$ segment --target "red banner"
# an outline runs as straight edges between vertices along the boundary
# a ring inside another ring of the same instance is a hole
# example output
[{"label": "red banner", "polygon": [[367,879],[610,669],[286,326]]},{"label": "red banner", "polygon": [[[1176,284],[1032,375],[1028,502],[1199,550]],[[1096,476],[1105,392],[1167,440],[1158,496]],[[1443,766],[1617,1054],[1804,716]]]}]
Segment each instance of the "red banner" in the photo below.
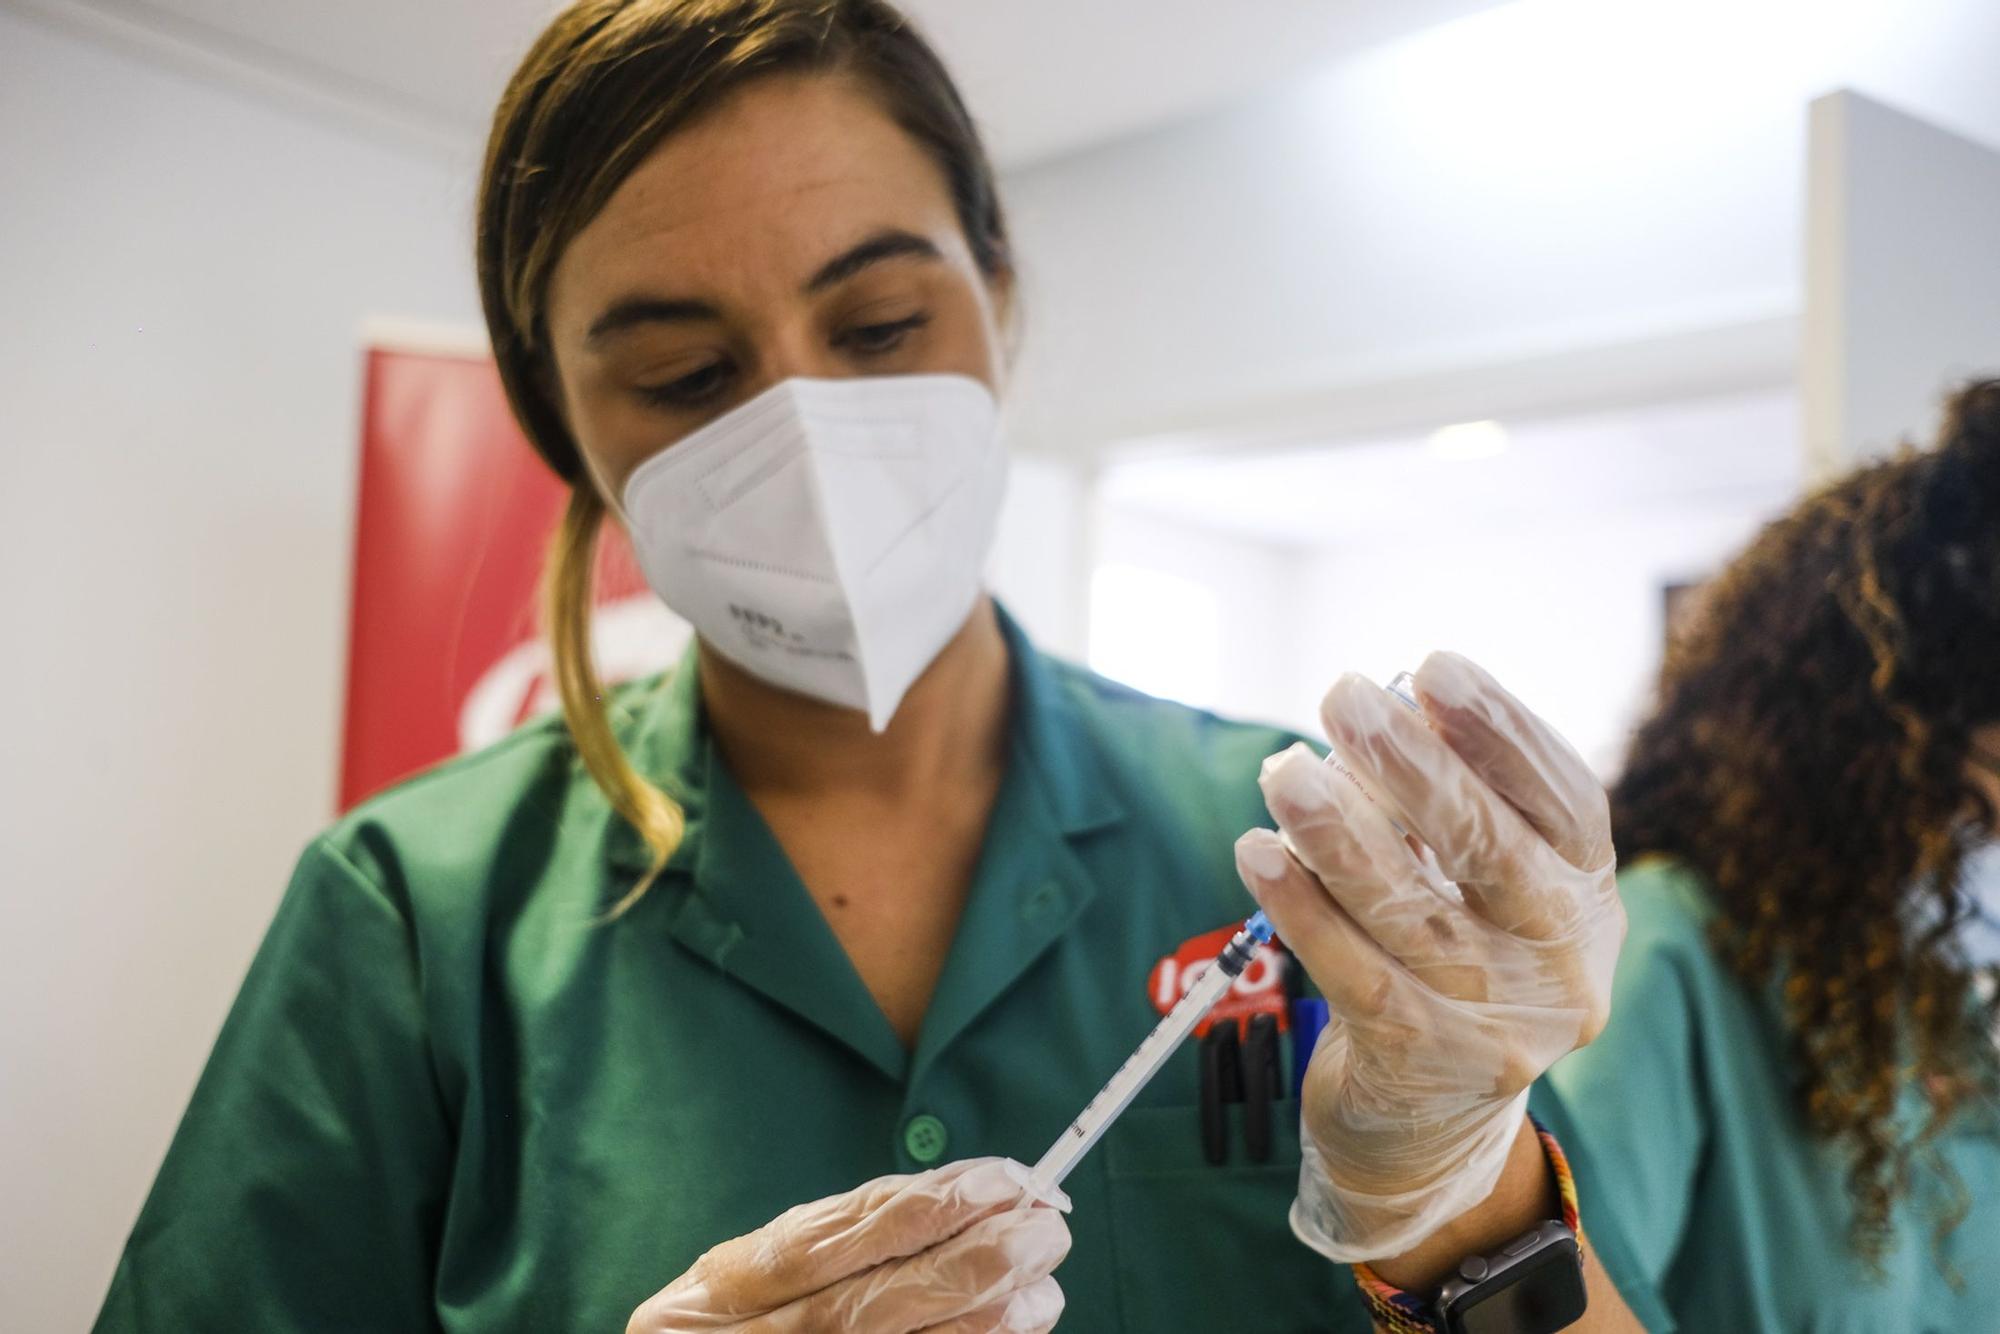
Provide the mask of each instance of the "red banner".
[{"label": "red banner", "polygon": [[[512,419],[491,358],[378,348],[367,352],[340,799],[341,810],[395,781],[461,751],[488,744],[556,703],[546,650],[538,636],[538,586],[548,543],[568,493],[535,454]],[[599,562],[593,642],[601,672],[612,682],[655,671],[674,661],[690,632],[647,589],[615,524],[608,530]]]}]

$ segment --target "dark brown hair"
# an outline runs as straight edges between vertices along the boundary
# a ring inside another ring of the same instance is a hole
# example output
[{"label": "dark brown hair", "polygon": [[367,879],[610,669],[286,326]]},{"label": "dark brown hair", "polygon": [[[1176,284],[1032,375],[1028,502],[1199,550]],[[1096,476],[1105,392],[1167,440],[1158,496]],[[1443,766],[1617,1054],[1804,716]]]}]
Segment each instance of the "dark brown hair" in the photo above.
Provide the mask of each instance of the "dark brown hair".
[{"label": "dark brown hair", "polygon": [[[1970,908],[1957,875],[1964,853],[1999,817],[1967,775],[1975,731],[2000,722],[2000,380],[1972,384],[1951,402],[1939,447],[1869,466],[1821,490],[1767,528],[1698,598],[1690,621],[1671,646],[1658,686],[1657,712],[1639,728],[1611,804],[1621,858],[1665,853],[1705,876],[1721,914],[1715,944],[1747,984],[1777,983],[1800,1075],[1800,1109],[1812,1132],[1849,1150],[1854,1247],[1872,1263],[1885,1254],[1893,1211],[1918,1154],[1938,1163],[1931,1143],[1972,1088],[1995,1081],[1989,1032],[1996,1006],[1976,1004],[1955,928]],[[1914,1085],[1929,1105],[1927,1122],[1912,1134],[1897,1129],[1896,1101]],[[1939,1220],[1939,1236],[1963,1217],[1962,1185],[1960,1203]]]},{"label": "dark brown hair", "polygon": [[634,770],[611,730],[588,646],[592,572],[605,509],[555,400],[544,318],[546,288],[560,255],[644,158],[664,139],[755,79],[784,73],[837,73],[855,79],[932,158],[945,179],[971,253],[989,279],[1010,272],[1011,260],[994,175],[966,107],[938,57],[896,9],[881,0],[577,0],[555,18],[523,59],[496,108],[477,199],[477,271],[485,317],[502,383],[527,438],[572,492],[550,556],[543,597],[564,715],[579,756],[615,811],[640,832],[653,856],[652,869],[613,910],[629,908],[665,864],[683,833],[682,813],[672,798]]}]

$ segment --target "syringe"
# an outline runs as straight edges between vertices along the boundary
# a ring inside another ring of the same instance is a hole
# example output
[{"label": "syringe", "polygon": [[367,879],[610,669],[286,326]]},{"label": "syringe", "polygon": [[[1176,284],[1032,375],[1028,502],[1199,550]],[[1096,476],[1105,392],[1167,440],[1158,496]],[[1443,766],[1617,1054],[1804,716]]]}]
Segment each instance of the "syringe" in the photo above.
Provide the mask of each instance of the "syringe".
[{"label": "syringe", "polygon": [[[1043,1196],[1056,1188],[1151,1079],[1247,966],[1257,946],[1270,940],[1274,929],[1261,911],[1252,915],[1215,960],[1125,1061],[1039,1161],[1029,1176],[1030,1193]],[[1398,673],[1385,689],[1405,707],[1422,716],[1412,673]],[[1327,758],[1352,781],[1360,782],[1333,755]],[[1392,818],[1399,833],[1404,826]]]},{"label": "syringe", "polygon": [[1077,1163],[1138,1094],[1244,970],[1258,946],[1272,938],[1272,927],[1261,910],[1249,918],[1219,955],[1125,1061],[1037,1163],[1030,1175],[1030,1194],[1044,1197],[1063,1181]]}]

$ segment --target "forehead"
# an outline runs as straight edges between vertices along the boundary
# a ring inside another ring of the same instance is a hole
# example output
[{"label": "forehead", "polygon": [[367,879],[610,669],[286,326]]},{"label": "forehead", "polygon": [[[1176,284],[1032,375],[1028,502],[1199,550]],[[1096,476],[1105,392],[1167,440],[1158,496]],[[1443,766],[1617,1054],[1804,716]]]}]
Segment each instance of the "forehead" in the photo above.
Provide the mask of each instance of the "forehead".
[{"label": "forehead", "polygon": [[561,307],[633,285],[781,284],[789,291],[832,252],[881,227],[897,226],[929,236],[948,254],[965,251],[942,172],[924,150],[856,82],[836,74],[763,78],[740,89],[695,122],[671,134],[623,181],[600,213],[574,238],[557,264],[550,292],[551,317],[561,320]]}]

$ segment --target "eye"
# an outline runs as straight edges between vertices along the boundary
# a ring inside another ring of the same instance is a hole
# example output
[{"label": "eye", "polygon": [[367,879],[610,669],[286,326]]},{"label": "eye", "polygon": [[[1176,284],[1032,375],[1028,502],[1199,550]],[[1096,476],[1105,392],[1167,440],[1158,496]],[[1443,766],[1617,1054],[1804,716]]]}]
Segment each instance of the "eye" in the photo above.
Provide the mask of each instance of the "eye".
[{"label": "eye", "polygon": [[855,326],[841,332],[835,339],[836,344],[847,351],[864,356],[879,356],[895,351],[903,345],[909,335],[928,324],[930,317],[924,313],[918,313],[899,320]]},{"label": "eye", "polygon": [[663,384],[639,387],[637,391],[642,398],[656,405],[675,408],[699,407],[711,401],[725,391],[735,372],[733,364],[726,360],[717,360]]}]

